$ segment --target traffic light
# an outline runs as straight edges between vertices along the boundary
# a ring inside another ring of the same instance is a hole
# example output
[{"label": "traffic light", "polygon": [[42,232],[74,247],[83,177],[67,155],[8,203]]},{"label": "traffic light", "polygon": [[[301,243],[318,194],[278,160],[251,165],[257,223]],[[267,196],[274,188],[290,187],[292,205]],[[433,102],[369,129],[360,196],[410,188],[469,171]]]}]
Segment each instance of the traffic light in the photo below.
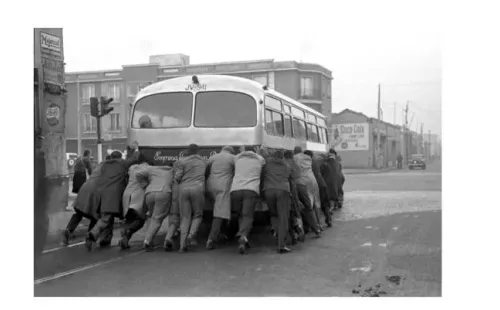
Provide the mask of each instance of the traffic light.
[{"label": "traffic light", "polygon": [[101,97],[101,116],[104,116],[108,114],[114,110],[114,108],[113,107],[109,107],[109,105],[113,100],[113,98]]},{"label": "traffic light", "polygon": [[99,115],[99,111],[98,107],[99,103],[98,98],[94,97],[91,97],[90,100],[91,115],[94,117],[98,117]]}]

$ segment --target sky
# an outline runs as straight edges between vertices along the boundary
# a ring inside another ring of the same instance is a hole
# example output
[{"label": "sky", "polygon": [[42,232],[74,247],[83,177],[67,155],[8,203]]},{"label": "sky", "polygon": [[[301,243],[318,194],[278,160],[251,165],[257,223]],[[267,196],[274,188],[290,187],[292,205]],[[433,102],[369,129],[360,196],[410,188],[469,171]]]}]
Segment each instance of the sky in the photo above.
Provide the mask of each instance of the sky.
[{"label": "sky", "polygon": [[346,108],[363,113],[371,117],[377,117],[377,88],[381,83],[381,105],[384,121],[401,124],[403,117],[402,108],[409,102],[408,120],[413,130],[420,129],[423,122],[423,131],[441,134],[441,41],[440,8],[431,1],[298,1],[223,1],[173,2],[165,1],[154,3],[142,0],[140,6],[121,5],[118,10],[117,2],[109,1],[98,3],[99,12],[117,12],[102,23],[92,23],[84,8],[78,16],[89,23],[70,23],[64,27],[64,43],[66,72],[114,69],[120,69],[122,65],[148,63],[150,55],[161,54],[182,53],[190,56],[191,64],[266,59],[274,59],[278,61],[293,60],[320,64],[332,71],[334,79],[332,83],[332,112],[339,112]]}]

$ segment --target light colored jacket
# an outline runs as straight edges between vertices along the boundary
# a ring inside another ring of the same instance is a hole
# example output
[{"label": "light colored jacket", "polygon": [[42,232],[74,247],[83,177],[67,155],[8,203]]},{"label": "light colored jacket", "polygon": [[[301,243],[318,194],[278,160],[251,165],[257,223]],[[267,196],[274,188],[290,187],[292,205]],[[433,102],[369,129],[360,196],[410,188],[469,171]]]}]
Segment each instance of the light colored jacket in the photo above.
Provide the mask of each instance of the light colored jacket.
[{"label": "light colored jacket", "polygon": [[132,165],[129,169],[129,173],[128,171],[129,178],[127,186],[123,194],[122,204],[123,206],[123,217],[127,214],[129,208],[142,212],[144,203],[145,189],[148,183],[143,180],[141,181],[137,179],[137,174],[148,169],[148,165],[144,163],[137,165]]},{"label": "light colored jacket", "polygon": [[194,154],[186,157],[182,159],[178,162],[178,169],[176,169],[175,178],[176,180],[182,188],[197,187],[205,187],[205,181],[206,163],[204,159],[198,154]]},{"label": "light colored jacket", "polygon": [[294,155],[294,159],[299,167],[301,176],[299,184],[303,184],[307,187],[310,192],[316,191],[318,187],[312,168],[312,158],[308,155],[301,153],[297,153],[299,154]]},{"label": "light colored jacket", "polygon": [[231,192],[239,190],[250,190],[260,194],[260,183],[262,167],[266,163],[263,157],[253,152],[247,151],[241,153],[236,156],[235,165],[235,174],[233,178],[233,184],[232,182]]},{"label": "light colored jacket", "polygon": [[233,179],[235,167],[235,162],[236,156],[227,151],[223,150],[221,152],[209,158],[207,162],[207,166],[209,170],[209,176],[207,180],[207,189],[214,192],[221,191],[230,191]]},{"label": "light colored jacket", "polygon": [[174,176],[172,167],[165,166],[157,167],[150,166],[136,174],[137,179],[141,182],[145,182],[148,184],[145,190],[146,194],[153,192],[161,192],[172,193],[172,184]]}]

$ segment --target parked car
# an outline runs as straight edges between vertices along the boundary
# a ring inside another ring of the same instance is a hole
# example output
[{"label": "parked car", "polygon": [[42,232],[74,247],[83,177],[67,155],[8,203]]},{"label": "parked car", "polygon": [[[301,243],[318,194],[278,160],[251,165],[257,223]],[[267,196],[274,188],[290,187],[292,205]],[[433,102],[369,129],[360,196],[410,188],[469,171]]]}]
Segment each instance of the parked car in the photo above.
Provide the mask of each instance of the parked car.
[{"label": "parked car", "polygon": [[412,170],[415,168],[419,168],[423,170],[427,169],[426,168],[426,165],[425,158],[423,154],[413,154],[415,155],[411,155],[408,165],[409,169]]}]

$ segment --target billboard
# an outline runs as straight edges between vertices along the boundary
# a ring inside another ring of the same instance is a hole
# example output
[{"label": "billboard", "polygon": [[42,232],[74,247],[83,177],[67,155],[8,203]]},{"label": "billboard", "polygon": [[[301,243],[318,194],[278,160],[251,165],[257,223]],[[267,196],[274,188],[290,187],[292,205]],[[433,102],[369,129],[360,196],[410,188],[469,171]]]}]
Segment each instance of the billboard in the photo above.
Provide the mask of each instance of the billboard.
[{"label": "billboard", "polygon": [[332,134],[331,138],[332,144],[331,146],[337,151],[364,151],[369,150],[369,123],[355,123],[351,124],[332,124]]}]

